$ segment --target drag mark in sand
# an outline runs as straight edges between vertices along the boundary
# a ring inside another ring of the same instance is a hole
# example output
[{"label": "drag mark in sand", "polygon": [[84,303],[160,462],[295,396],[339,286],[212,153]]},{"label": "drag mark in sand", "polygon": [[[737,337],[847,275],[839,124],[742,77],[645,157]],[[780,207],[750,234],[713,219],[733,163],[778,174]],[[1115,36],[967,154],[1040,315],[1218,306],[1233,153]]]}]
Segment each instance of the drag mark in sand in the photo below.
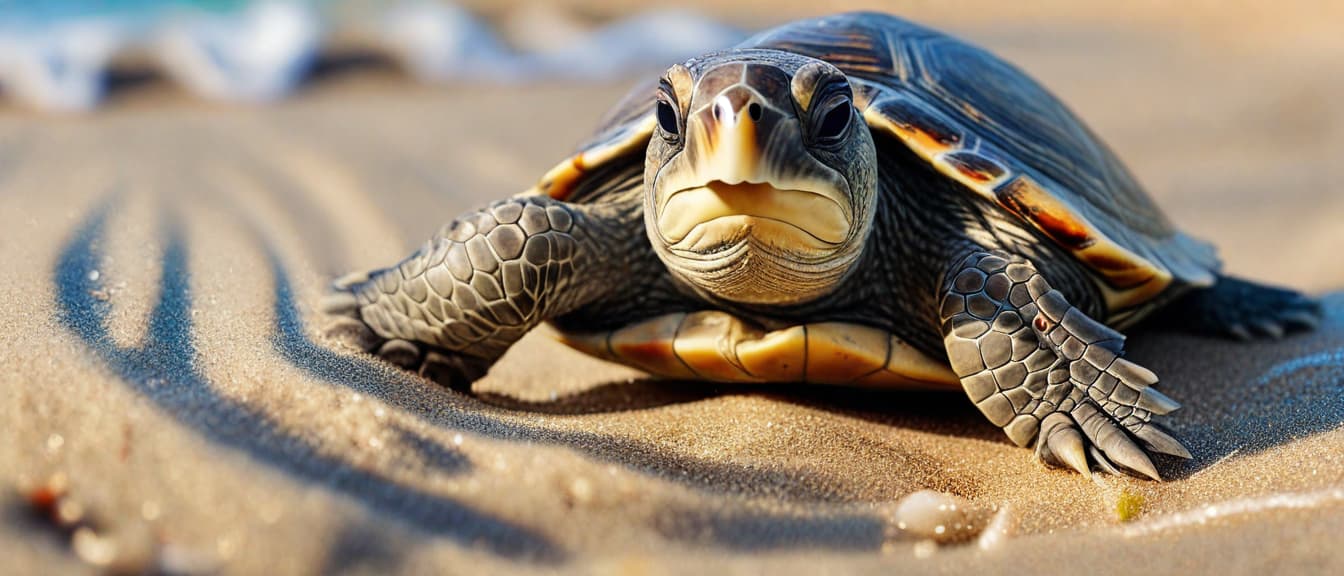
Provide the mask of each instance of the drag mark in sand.
[{"label": "drag mark in sand", "polygon": [[105,201],[85,220],[59,255],[55,275],[59,321],[79,338],[129,386],[157,404],[159,408],[212,441],[243,452],[306,483],[323,486],[363,503],[370,509],[417,528],[504,556],[542,560],[561,560],[567,555],[546,537],[530,529],[497,519],[449,498],[417,490],[324,454],[305,438],[290,434],[262,411],[218,393],[197,367],[199,358],[192,336],[191,297],[187,250],[179,223],[171,218],[166,226],[159,297],[151,312],[146,340],[139,348],[119,347],[108,333],[107,320],[112,304],[96,296],[103,287],[97,274],[103,258],[100,250],[107,216],[114,202]]}]

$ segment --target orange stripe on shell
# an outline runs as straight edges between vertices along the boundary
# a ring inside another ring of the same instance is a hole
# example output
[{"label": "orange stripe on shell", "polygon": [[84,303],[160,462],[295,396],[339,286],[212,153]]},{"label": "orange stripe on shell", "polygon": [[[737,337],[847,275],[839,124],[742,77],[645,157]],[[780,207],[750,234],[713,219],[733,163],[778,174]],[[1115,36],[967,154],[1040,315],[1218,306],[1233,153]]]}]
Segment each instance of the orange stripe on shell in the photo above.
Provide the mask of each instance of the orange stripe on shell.
[{"label": "orange stripe on shell", "polygon": [[558,200],[567,200],[587,173],[592,171],[595,167],[627,154],[644,151],[657,120],[650,114],[628,126],[612,138],[579,152],[558,164],[546,173],[531,192],[547,195]]},{"label": "orange stripe on shell", "polygon": [[1013,169],[1013,158],[981,141],[975,149],[966,149],[969,131],[941,113],[904,95],[876,98],[863,112],[870,127],[883,130],[896,137],[939,171],[1032,225],[1091,268],[1103,282],[1103,294],[1111,311],[1123,310],[1147,301],[1170,285],[1173,276],[1165,268],[1123,247],[1104,234],[1064,199],[1048,190],[1033,179]]}]

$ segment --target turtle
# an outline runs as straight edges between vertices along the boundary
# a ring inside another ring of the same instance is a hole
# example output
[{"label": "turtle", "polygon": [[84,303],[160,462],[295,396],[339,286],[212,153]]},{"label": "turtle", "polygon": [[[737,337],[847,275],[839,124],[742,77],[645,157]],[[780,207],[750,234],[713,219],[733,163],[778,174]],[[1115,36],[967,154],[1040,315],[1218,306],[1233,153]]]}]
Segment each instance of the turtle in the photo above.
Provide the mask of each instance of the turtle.
[{"label": "turtle", "polygon": [[467,390],[526,332],[547,322],[574,348],[666,379],[961,390],[987,419],[1050,467],[1160,479],[1153,455],[1191,458],[1189,450],[1155,419],[1180,405],[1155,387],[1157,375],[1124,357],[1124,330],[1149,317],[1183,330],[1241,338],[1276,337],[1317,326],[1322,308],[1309,296],[1224,275],[1214,247],[1177,229],[1112,151],[1068,107],[1020,69],[979,47],[896,16],[860,11],[798,21],[756,34],[735,47],[686,60],[619,100],[591,137],[526,191],[457,217],[411,255],[394,266],[337,279],[322,304],[331,337],[454,388]]}]

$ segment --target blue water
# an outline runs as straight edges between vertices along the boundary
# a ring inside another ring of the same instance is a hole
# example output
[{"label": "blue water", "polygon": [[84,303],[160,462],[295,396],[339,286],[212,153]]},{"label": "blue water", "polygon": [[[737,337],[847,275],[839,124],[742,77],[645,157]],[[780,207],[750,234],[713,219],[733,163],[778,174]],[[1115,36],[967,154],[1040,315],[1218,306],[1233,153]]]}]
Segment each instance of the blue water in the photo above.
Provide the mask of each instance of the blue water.
[{"label": "blue water", "polygon": [[[77,20],[111,18],[128,20],[133,24],[149,24],[166,13],[187,10],[220,13],[239,12],[253,0],[0,0],[0,28],[23,28],[45,26]],[[315,1],[311,4],[327,4],[328,2]]]}]

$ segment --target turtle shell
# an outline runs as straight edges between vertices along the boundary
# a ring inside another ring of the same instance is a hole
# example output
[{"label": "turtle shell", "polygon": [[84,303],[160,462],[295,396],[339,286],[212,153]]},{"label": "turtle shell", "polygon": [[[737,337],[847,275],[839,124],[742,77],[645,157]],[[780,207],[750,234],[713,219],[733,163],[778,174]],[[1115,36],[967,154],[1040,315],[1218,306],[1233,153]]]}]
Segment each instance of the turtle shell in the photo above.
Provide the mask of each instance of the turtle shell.
[{"label": "turtle shell", "polygon": [[[1220,265],[1212,247],[1177,230],[1116,157],[1062,102],[1017,68],[986,51],[935,31],[886,14],[857,12],[795,22],[755,35],[737,47],[784,50],[828,61],[846,73],[854,87],[855,103],[874,133],[879,155],[891,154],[890,146],[904,146],[972,193],[1010,213],[1054,242],[1090,269],[1111,313],[1109,323],[1121,325],[1138,318],[1172,287],[1212,286]],[[604,119],[595,135],[573,155],[552,168],[532,191],[573,202],[596,202],[604,191],[629,187],[603,184],[606,179],[642,177],[643,152],[654,129],[654,82],[634,88]]]},{"label": "turtle shell", "polygon": [[[896,153],[890,146],[903,146],[973,194],[1001,208],[1064,249],[1089,269],[1110,310],[1109,325],[1127,325],[1182,288],[1213,285],[1220,265],[1212,247],[1177,230],[1120,161],[1067,107],[1032,79],[995,55],[933,30],[881,13],[859,12],[799,21],[755,36],[737,47],[788,51],[833,63],[849,77],[857,106],[873,133],[879,155]],[[664,376],[726,381],[812,381],[818,383],[936,387],[958,383],[948,368],[888,333],[858,325],[808,324],[769,333],[719,311],[642,319],[622,329],[591,333],[563,333],[563,341],[586,352]],[[608,113],[594,137],[545,175],[532,191],[567,201],[598,201],[610,191],[628,191],[642,179],[641,165],[654,125],[655,85],[645,82]]]},{"label": "turtle shell", "polygon": [[1177,231],[1114,154],[1066,106],[1023,72],[990,53],[949,36],[883,13],[852,13],[792,23],[749,38],[741,47],[784,50],[822,59],[840,68],[851,78],[857,105],[875,135],[886,133],[943,173],[1041,232],[1091,269],[1113,315],[1111,322],[1120,323],[1172,286],[1212,286],[1219,264],[1212,246]]},{"label": "turtle shell", "polygon": [[573,154],[548,171],[529,193],[545,194],[557,199],[573,202],[591,202],[601,197],[603,190],[624,187],[612,186],[583,186],[582,184],[623,173],[623,177],[629,177],[632,172],[641,178],[644,154],[656,122],[654,115],[656,81],[641,84],[629,92],[600,122],[598,131]]},{"label": "turtle shell", "polygon": [[960,389],[960,381],[945,361],[929,357],[895,335],[867,326],[837,322],[806,323],[771,331],[724,311],[707,310],[690,313],[675,313],[645,319],[615,330],[588,332],[561,331],[562,342],[589,355],[625,364],[665,378],[739,383],[790,382],[885,388]]}]

